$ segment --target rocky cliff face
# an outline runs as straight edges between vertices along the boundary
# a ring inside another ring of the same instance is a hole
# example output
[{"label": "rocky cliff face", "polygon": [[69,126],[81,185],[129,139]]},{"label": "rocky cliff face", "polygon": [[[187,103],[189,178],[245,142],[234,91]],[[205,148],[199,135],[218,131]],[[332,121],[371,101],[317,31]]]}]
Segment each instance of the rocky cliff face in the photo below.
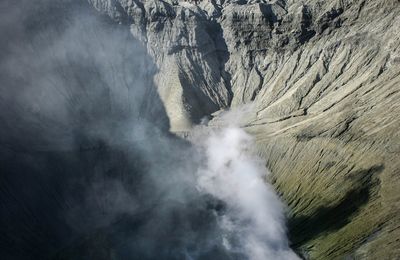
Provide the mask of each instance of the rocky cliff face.
[{"label": "rocky cliff face", "polygon": [[254,112],[241,119],[243,127],[256,137],[259,150],[273,174],[272,181],[291,209],[291,238],[294,246],[305,258],[316,259],[354,258],[361,259],[392,259],[400,254],[399,201],[400,136],[398,132],[400,107],[397,101],[400,95],[400,3],[396,0],[348,0],[322,1],[318,0],[236,1],[215,0],[194,2],[171,0],[90,0],[92,5],[118,22],[130,26],[131,33],[143,43],[158,67],[155,82],[169,118],[172,132],[188,131],[204,117],[211,119],[209,125],[217,126],[224,123],[215,111],[253,102]]}]

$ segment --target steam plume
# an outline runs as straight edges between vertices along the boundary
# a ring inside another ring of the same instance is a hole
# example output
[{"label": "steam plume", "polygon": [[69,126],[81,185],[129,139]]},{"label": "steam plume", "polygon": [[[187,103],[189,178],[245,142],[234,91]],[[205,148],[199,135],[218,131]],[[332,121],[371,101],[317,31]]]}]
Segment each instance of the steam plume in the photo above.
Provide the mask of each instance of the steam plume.
[{"label": "steam plume", "polygon": [[[223,233],[223,244],[226,249],[242,256],[246,259],[256,260],[267,259],[299,259],[289,247],[285,227],[284,206],[270,185],[265,181],[265,177],[268,172],[263,163],[253,150],[254,145],[253,140],[244,130],[232,125],[221,129],[208,131],[206,135],[201,138],[194,138],[206,155],[206,163],[202,165],[197,173],[197,188],[201,191],[212,195],[225,203],[225,209],[218,217],[218,222]],[[232,119],[234,114],[242,113],[237,110],[222,116]],[[242,109],[248,113],[249,106]]]}]

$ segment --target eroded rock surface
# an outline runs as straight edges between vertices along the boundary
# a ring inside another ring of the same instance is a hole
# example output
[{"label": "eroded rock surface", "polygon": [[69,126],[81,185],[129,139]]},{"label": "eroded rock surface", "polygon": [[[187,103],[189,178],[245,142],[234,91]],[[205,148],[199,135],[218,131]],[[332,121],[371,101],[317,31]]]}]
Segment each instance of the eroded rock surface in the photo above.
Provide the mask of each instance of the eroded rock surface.
[{"label": "eroded rock surface", "polygon": [[[218,110],[254,102],[255,113],[242,119],[244,127],[256,137],[260,153],[264,155],[273,174],[272,180],[287,202],[292,211],[290,224],[293,244],[306,258],[317,259],[351,258],[392,259],[400,253],[399,204],[399,172],[400,138],[399,134],[400,52],[400,3],[395,0],[346,0],[324,1],[317,0],[237,1],[214,0],[193,2],[170,0],[89,0],[95,8],[119,22],[130,26],[132,34],[144,43],[159,69],[155,81],[169,117],[172,131],[188,131],[190,127]],[[217,116],[209,124],[221,124]]]}]

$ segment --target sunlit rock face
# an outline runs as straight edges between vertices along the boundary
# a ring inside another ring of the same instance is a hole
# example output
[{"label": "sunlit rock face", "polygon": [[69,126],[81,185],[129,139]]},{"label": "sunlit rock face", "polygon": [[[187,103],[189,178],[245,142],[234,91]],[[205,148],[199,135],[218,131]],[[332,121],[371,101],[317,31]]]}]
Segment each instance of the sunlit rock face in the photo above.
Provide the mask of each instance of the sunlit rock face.
[{"label": "sunlit rock face", "polygon": [[[399,195],[397,191],[400,147],[399,126],[400,54],[400,3],[394,0],[374,1],[320,1],[316,0],[294,1],[199,1],[131,1],[117,0],[113,1],[89,0],[93,6],[119,23],[128,25],[133,36],[142,42],[158,68],[155,81],[173,131],[188,131],[204,117],[212,117],[212,113],[221,109],[239,106],[253,101],[253,112],[242,118],[242,126],[256,137],[258,148],[273,174],[272,181],[290,207],[292,216],[290,223],[293,245],[307,258],[316,259],[353,258],[390,259],[399,254],[398,208]],[[215,114],[209,125],[220,125],[224,122]]]},{"label": "sunlit rock face", "polygon": [[[183,131],[189,129],[194,123],[199,123],[202,117],[229,105],[232,95],[229,87],[230,81],[230,76],[225,70],[224,65],[228,58],[227,47],[222,37],[222,30],[216,20],[211,18],[205,11],[185,2],[180,4],[161,1],[123,1],[119,2],[99,1],[91,1],[96,8],[105,12],[118,21],[129,25],[134,36],[140,39],[147,47],[148,51],[158,66],[159,71],[155,78],[159,94],[165,106],[170,122],[172,131]],[[211,15],[217,16],[219,12],[213,5],[207,5],[206,9],[212,9]]]}]

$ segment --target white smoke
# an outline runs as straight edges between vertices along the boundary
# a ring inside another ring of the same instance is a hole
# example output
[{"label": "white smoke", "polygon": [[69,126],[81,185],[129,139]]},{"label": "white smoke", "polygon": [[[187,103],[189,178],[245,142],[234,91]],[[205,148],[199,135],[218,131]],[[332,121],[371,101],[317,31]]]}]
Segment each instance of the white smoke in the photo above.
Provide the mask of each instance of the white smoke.
[{"label": "white smoke", "polygon": [[272,186],[265,181],[265,177],[268,172],[261,160],[252,150],[254,146],[252,137],[239,127],[232,126],[222,129],[215,129],[208,133],[206,139],[202,133],[202,138],[195,138],[198,145],[206,154],[206,164],[197,172],[197,188],[201,191],[212,195],[223,202],[226,208],[218,217],[219,224],[223,233],[224,247],[230,252],[246,256],[247,259],[255,260],[276,259],[299,259],[295,253],[290,249],[286,233],[285,224],[284,207]]}]

